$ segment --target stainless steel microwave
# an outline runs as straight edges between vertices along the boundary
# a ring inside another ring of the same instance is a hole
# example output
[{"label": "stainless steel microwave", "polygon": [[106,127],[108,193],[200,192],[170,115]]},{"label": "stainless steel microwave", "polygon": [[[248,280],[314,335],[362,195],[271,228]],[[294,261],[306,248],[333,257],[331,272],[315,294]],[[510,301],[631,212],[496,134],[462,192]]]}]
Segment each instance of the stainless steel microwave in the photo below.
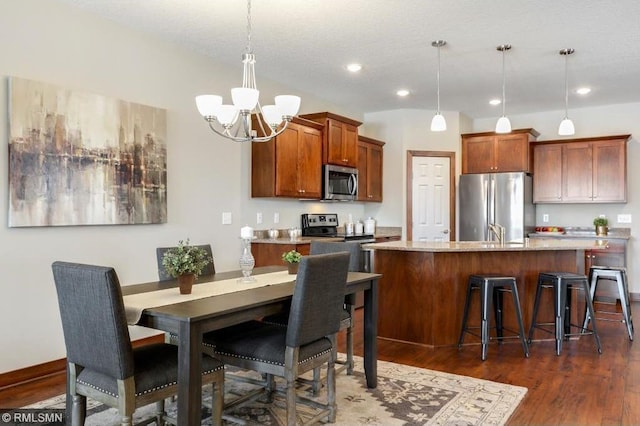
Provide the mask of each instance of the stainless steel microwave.
[{"label": "stainless steel microwave", "polygon": [[323,200],[353,201],[357,199],[358,177],[358,170],[354,168],[332,165],[323,165]]}]

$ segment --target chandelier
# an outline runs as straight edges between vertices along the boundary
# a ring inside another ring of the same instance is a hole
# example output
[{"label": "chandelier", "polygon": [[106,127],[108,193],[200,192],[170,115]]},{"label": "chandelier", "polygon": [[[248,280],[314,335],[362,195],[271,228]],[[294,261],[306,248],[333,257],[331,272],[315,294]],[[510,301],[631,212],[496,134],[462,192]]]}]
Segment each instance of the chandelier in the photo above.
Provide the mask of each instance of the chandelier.
[{"label": "chandelier", "polygon": [[[247,0],[247,43],[245,52],[242,56],[243,68],[243,76],[242,87],[231,88],[232,104],[222,104],[223,96],[213,95],[201,95],[196,97],[196,107],[214,133],[237,142],[267,142],[284,131],[291,120],[298,112],[300,104],[300,97],[291,95],[280,95],[275,97],[275,105],[269,105],[261,106],[259,99],[259,91],[256,86],[255,69],[255,56],[251,47],[251,0]],[[256,114],[256,121],[261,131],[261,137],[257,137],[257,131],[252,128],[252,113]]]}]

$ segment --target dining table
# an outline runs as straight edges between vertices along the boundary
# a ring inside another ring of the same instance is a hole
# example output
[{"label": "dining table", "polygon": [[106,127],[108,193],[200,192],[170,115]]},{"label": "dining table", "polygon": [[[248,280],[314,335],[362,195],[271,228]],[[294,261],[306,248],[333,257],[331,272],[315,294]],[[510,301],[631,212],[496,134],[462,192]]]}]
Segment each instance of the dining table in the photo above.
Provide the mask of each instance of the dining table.
[{"label": "dining table", "polygon": [[[171,303],[157,306],[154,295],[173,289],[178,293],[178,280],[161,281],[121,286],[126,311],[132,295],[138,300],[138,314],[131,319],[130,323],[178,335],[178,367],[177,412],[179,425],[200,425],[202,389],[201,373],[202,339],[204,333],[281,312],[290,306],[295,284],[295,274],[285,278],[284,274],[277,284],[256,287],[242,283],[242,271],[227,271],[199,277],[193,288],[197,290],[199,285],[215,286],[216,281],[234,285],[232,291],[200,298],[186,297],[184,301],[173,298]],[[378,285],[380,274],[359,272],[348,272],[345,296],[352,298],[360,291],[364,291],[363,332],[364,353],[363,357],[364,371],[368,388],[375,388],[377,384],[377,341]],[[274,274],[287,269],[283,266],[267,266],[254,268],[252,276],[259,277],[263,274]],[[139,301],[149,299],[149,306],[140,305]]]}]

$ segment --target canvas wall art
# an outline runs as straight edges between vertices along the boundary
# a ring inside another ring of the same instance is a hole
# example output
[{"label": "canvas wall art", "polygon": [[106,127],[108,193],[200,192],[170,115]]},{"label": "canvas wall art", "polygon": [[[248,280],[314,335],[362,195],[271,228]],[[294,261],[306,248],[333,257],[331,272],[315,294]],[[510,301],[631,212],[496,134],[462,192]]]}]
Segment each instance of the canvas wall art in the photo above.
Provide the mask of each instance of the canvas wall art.
[{"label": "canvas wall art", "polygon": [[9,81],[9,227],[141,224],[166,223],[167,210],[166,181],[166,110],[89,93],[67,89],[47,83],[12,77]]}]

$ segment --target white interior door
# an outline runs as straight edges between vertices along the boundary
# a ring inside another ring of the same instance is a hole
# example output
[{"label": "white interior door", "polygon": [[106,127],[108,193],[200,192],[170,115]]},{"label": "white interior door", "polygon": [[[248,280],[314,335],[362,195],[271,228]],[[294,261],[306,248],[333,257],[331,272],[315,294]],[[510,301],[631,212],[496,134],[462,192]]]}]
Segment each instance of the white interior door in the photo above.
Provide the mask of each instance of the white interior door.
[{"label": "white interior door", "polygon": [[451,189],[450,168],[450,157],[424,157],[414,156],[412,160],[412,241],[451,241],[450,214],[450,193]]}]

